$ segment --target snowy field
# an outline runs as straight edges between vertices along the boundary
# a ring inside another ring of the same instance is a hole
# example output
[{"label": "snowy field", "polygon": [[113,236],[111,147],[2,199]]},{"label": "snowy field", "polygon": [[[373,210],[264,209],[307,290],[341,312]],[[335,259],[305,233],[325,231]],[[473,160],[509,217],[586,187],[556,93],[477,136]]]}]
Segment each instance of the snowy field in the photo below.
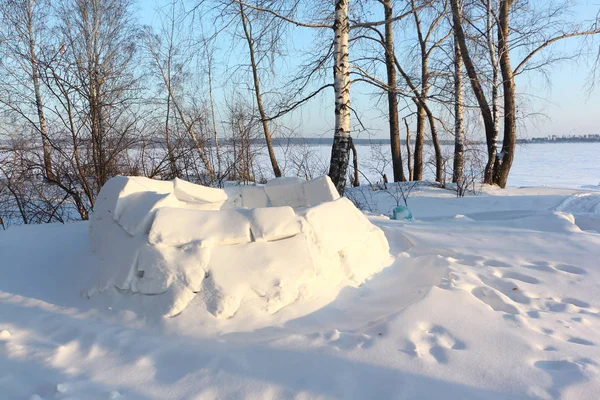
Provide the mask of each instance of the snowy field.
[{"label": "snowy field", "polygon": [[[600,264],[600,191],[542,188],[490,190],[481,195],[458,198],[450,191],[423,187],[415,189],[408,202],[417,221],[394,221],[376,212],[367,217],[386,234],[394,263],[358,287],[346,287],[333,299],[314,298],[307,302],[292,302],[278,312],[257,319],[243,307],[231,318],[219,319],[207,314],[204,299],[197,295],[180,315],[169,319],[140,305],[140,295],[123,294],[83,296],[93,278],[99,258],[89,250],[87,222],[64,225],[20,226],[0,233],[0,399],[500,399],[600,399]],[[387,214],[396,202],[387,192],[363,189],[354,195],[369,199],[372,208]],[[310,301],[321,305],[307,308]]]}]

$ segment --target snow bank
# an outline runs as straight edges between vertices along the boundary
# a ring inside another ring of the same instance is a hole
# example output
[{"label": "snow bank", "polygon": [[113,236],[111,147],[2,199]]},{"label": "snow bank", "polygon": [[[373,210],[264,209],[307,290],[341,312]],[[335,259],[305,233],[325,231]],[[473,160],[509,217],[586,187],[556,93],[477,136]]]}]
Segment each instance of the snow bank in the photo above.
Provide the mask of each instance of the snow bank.
[{"label": "snow bank", "polygon": [[574,223],[582,230],[600,233],[600,194],[595,192],[587,192],[583,193],[576,193],[566,198],[556,209],[560,212],[571,214],[574,219]]},{"label": "snow bank", "polygon": [[389,246],[383,232],[375,226],[346,198],[340,198],[328,176],[309,181],[293,178],[272,179],[264,186],[241,186],[224,190],[200,186],[178,179],[171,182],[157,181],[144,178],[119,176],[110,180],[101,191],[90,223],[89,236],[91,247],[102,259],[100,274],[90,295],[114,287],[121,293],[161,296],[162,313],[169,317],[181,313],[198,292],[207,311],[219,318],[231,318],[245,304],[271,314],[293,303],[335,293],[345,286],[358,286],[390,263]]},{"label": "snow bank", "polygon": [[600,194],[591,192],[585,193],[578,193],[568,197],[557,207],[557,211],[573,214],[583,214],[600,215]]}]

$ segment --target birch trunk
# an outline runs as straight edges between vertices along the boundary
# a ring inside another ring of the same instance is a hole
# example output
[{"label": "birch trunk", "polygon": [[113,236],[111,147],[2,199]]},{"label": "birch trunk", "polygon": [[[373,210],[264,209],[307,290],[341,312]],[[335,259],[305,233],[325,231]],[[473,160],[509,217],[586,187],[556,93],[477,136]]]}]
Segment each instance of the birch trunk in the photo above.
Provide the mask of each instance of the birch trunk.
[{"label": "birch trunk", "polygon": [[454,106],[455,116],[455,146],[454,153],[453,176],[452,182],[457,183],[461,183],[463,178],[464,166],[464,137],[463,114],[463,99],[462,76],[462,72],[463,64],[459,46],[456,40],[454,42],[454,90],[455,102]]},{"label": "birch trunk", "polygon": [[171,106],[170,96],[167,96],[167,105],[165,123],[165,140],[167,149],[169,164],[170,172],[172,178],[179,178],[174,154],[171,141],[170,128],[169,118],[170,116],[170,104]]},{"label": "birch trunk", "polygon": [[216,119],[215,110],[215,103],[213,95],[212,70],[212,54],[209,58],[207,76],[208,76],[209,90],[209,98],[211,110],[211,115],[213,131],[213,138],[215,146],[215,152],[217,164],[217,178],[220,179],[222,170],[221,163],[220,144],[218,139]]},{"label": "birch trunk", "polygon": [[513,0],[501,0],[500,5],[498,37],[498,48],[500,59],[500,66],[502,77],[504,105],[504,131],[502,151],[496,159],[496,164],[494,168],[494,178],[493,183],[505,188],[507,181],[513,160],[516,143],[515,87],[513,70],[510,63],[510,59],[508,43],[509,33],[509,16],[510,10]]},{"label": "birch trunk", "polygon": [[[475,66],[470,56],[466,41],[465,34],[462,28],[461,21],[460,0],[450,0],[452,15],[453,26],[455,34],[455,38],[459,45],[461,56],[475,96],[480,109],[481,114],[484,124],[488,154],[488,162],[494,158],[496,152],[494,146],[494,122],[491,110],[483,89]],[[490,181],[483,181],[486,183],[493,183]]]},{"label": "birch trunk", "polygon": [[435,123],[435,119],[428,105],[425,109],[430,127],[435,158],[436,182],[442,183],[443,179],[443,159],[437,133],[437,129]]},{"label": "birch trunk", "polygon": [[267,117],[263,106],[256,60],[255,59],[254,41],[250,30],[251,26],[245,14],[243,5],[240,2],[240,11],[243,28],[249,51],[253,78],[254,90],[262,125],[267,147],[270,160],[275,177],[281,177],[282,174],[278,165],[273,147],[270,130],[267,121]]},{"label": "birch trunk", "polygon": [[[417,136],[415,146],[415,155],[414,180],[422,180],[423,174],[423,157],[424,135],[424,122],[426,117],[429,122],[433,146],[434,146],[435,156],[436,181],[442,183],[442,165],[443,161],[434,118],[432,113],[426,102],[429,90],[429,72],[428,68],[429,58],[429,52],[427,48],[427,39],[428,33],[424,38],[420,19],[417,12],[413,12],[418,39],[420,47],[421,65],[421,87],[418,100],[417,109]],[[416,7],[416,2],[412,0],[411,4],[414,10]]]},{"label": "birch trunk", "polygon": [[349,146],[352,152],[353,158],[353,175],[352,182],[351,182],[353,187],[357,187],[360,186],[359,174],[358,157],[357,151],[355,146],[351,137],[350,136]]},{"label": "birch trunk", "polygon": [[384,0],[383,4],[384,8],[385,19],[389,21],[385,25],[385,44],[386,48],[385,57],[387,73],[387,82],[388,88],[387,92],[390,135],[390,141],[394,179],[395,182],[402,181],[406,181],[403,169],[399,128],[398,111],[398,102],[396,90],[397,83],[396,80],[396,73],[394,61],[393,24],[390,20],[393,18],[392,0]]},{"label": "birch trunk", "polygon": [[405,117],[404,119],[404,123],[406,128],[406,137],[407,159],[407,166],[409,175],[408,179],[411,181],[413,180],[413,170],[411,162],[412,160],[412,153],[410,141],[411,136],[410,135],[410,129],[407,121]]},{"label": "birch trunk", "polygon": [[335,18],[333,26],[334,34],[334,65],[333,69],[334,79],[335,107],[335,129],[330,164],[329,175],[340,194],[343,194],[345,188],[349,157],[350,119],[350,86],[348,56],[349,22],[348,13],[348,0],[335,0]]},{"label": "birch trunk", "polygon": [[29,57],[31,65],[32,80],[33,84],[36,108],[39,124],[39,130],[41,135],[43,150],[43,157],[45,177],[50,181],[54,181],[54,176],[52,168],[51,152],[51,148],[48,136],[48,131],[43,106],[40,89],[38,64],[37,55],[35,49],[34,21],[33,22],[34,15],[33,2],[32,0],[28,0],[27,5],[27,25],[29,44]]},{"label": "birch trunk", "polygon": [[492,81],[491,85],[493,132],[492,139],[488,151],[488,160],[484,174],[484,182],[488,183],[492,183],[493,179],[493,173],[497,155],[497,147],[499,132],[499,99],[498,90],[499,84],[498,80],[499,76],[499,70],[496,47],[493,37],[494,25],[494,17],[492,5],[493,0],[487,0],[487,38],[488,50],[490,58],[490,62],[492,67]]},{"label": "birch trunk", "polygon": [[413,174],[413,180],[418,181],[422,180],[423,168],[423,160],[424,134],[426,113],[424,109],[421,105],[417,105],[417,124],[414,153],[413,157],[414,161]]}]

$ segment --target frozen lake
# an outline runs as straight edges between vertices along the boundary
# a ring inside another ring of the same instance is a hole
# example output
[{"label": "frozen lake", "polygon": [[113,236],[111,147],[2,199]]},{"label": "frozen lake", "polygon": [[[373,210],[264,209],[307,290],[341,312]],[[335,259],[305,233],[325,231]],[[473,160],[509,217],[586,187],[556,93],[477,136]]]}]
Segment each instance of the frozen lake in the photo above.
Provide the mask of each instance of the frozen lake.
[{"label": "frozen lake", "polygon": [[586,143],[530,144],[518,146],[510,177],[508,182],[510,186],[557,186],[578,187],[590,185],[597,187],[600,183],[600,143]]},{"label": "frozen lake", "polygon": [[[513,187],[528,186],[554,186],[567,187],[598,186],[600,182],[600,143],[537,143],[518,145],[508,184]],[[281,147],[276,147],[279,162],[283,167],[286,175],[295,175],[298,168],[298,158],[304,160],[321,173],[327,170],[331,149],[330,145],[313,145],[309,146],[298,146],[303,150]],[[376,181],[381,179],[378,171],[384,171],[391,181],[392,172],[388,145],[374,146],[360,144],[356,146],[359,157],[359,167],[362,173],[372,180]],[[453,146],[442,146],[444,155],[450,159],[446,170],[451,171],[452,163],[451,158]],[[267,152],[261,151],[259,164],[263,166],[263,171],[269,171],[267,159],[262,155]],[[425,165],[425,174],[428,179],[433,179],[433,165]],[[424,160],[427,161],[433,153],[432,146],[425,146]],[[403,145],[402,152],[403,159],[406,163],[406,149]],[[361,175],[361,182],[365,183],[365,179]],[[389,158],[384,162],[383,157]]]}]

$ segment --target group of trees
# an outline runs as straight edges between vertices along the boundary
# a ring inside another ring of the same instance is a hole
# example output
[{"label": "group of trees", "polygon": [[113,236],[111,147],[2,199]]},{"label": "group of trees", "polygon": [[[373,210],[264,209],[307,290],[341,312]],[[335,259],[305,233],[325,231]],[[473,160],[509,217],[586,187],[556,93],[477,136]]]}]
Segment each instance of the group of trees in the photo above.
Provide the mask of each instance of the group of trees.
[{"label": "group of trees", "polygon": [[[155,11],[152,26],[142,26],[135,17],[133,0],[0,0],[0,217],[17,219],[24,223],[59,221],[76,216],[87,220],[100,188],[112,175],[134,174],[163,179],[181,177],[208,185],[220,185],[226,180],[257,181],[266,177],[299,174],[310,177],[309,157],[301,146],[291,145],[278,157],[273,141],[292,135],[298,111],[330,89],[333,93],[333,142],[328,173],[342,194],[349,176],[349,162],[353,133],[368,129],[360,119],[361,111],[351,105],[351,88],[359,84],[371,93],[374,106],[388,122],[393,181],[423,180],[429,164],[436,182],[462,182],[468,160],[476,159],[471,143],[484,137],[486,150],[482,168],[482,182],[505,187],[514,156],[521,98],[514,81],[518,75],[539,71],[593,48],[593,36],[600,32],[598,14],[586,22],[568,14],[577,2],[534,0],[225,0],[167,1]],[[577,53],[551,51],[555,42],[580,36]],[[293,42],[301,34],[315,39],[309,50],[299,54]],[[455,137],[453,155],[443,154],[440,137]],[[256,162],[257,151],[266,154],[269,167]],[[433,154],[430,160],[424,150],[426,141],[432,141]],[[402,157],[401,130],[405,133],[406,157]],[[352,183],[358,183],[357,166]],[[502,147],[498,148],[502,128]],[[411,130],[416,134],[411,145]]]}]

